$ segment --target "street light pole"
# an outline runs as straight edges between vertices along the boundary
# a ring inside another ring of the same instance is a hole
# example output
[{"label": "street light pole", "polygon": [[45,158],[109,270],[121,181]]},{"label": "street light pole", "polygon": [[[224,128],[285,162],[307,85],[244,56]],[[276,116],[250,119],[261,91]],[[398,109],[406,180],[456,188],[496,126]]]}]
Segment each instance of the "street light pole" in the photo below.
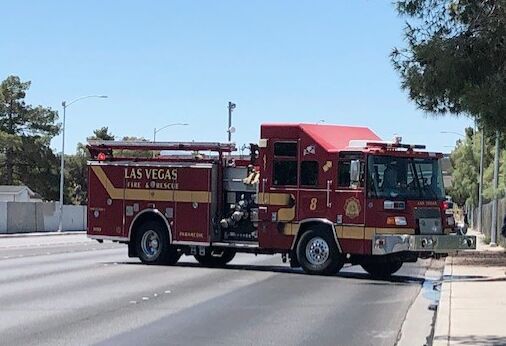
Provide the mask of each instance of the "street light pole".
[{"label": "street light pole", "polygon": [[[156,129],[158,128],[154,128],[153,135],[153,142],[156,142],[156,134],[162,130],[163,130],[169,127],[174,126],[185,126],[190,125],[187,123],[174,123],[161,127],[163,128]],[[154,159],[155,155],[155,151],[154,150],[152,156]]]},{"label": "street light pole", "polygon": [[440,133],[445,134],[454,134],[464,138],[465,136],[466,135],[457,132],[449,131],[440,131]]},{"label": "street light pole", "polygon": [[156,129],[158,128],[154,128],[153,135],[153,142],[157,141],[156,140],[156,134],[162,130],[163,130],[169,127],[174,126],[186,126],[190,124],[186,123],[173,123],[162,127],[163,128]]},{"label": "street light pole", "polygon": [[498,185],[499,163],[499,153],[500,155],[499,146],[499,138],[500,134],[499,130],[496,130],[495,152],[494,165],[493,192],[494,194],[492,208],[491,233],[491,238],[490,247],[497,247],[497,221],[498,198],[497,193]]},{"label": "street light pole", "polygon": [[59,210],[59,221],[58,232],[62,232],[63,220],[63,214],[64,192],[64,159],[65,137],[66,111],[66,108],[74,103],[87,98],[108,98],[104,95],[89,95],[87,96],[79,97],[69,102],[63,101],[62,104],[63,110],[62,133],[62,148],[61,152],[60,173]]},{"label": "street light pole", "polygon": [[478,212],[478,229],[480,233],[483,233],[482,226],[482,218],[483,196],[483,183],[484,177],[483,179],[484,171],[484,149],[485,145],[484,136],[484,129],[483,127],[481,131],[480,146],[480,160],[479,183],[479,189]]},{"label": "street light pole", "polygon": [[63,110],[62,133],[62,149],[61,153],[60,172],[60,180],[59,203],[59,221],[58,232],[62,232],[63,207],[64,193],[64,159],[65,137],[65,129],[66,109],[67,105],[66,101],[62,101]]}]

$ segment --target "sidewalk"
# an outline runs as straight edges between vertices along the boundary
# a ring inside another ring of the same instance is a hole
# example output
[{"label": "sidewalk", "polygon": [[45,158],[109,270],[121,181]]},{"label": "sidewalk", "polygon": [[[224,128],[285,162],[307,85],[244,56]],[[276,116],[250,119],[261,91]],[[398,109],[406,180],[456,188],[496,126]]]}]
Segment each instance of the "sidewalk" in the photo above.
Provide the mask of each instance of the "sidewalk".
[{"label": "sidewalk", "polygon": [[433,345],[439,346],[448,345],[506,345],[506,250],[501,247],[492,248],[483,243],[483,236],[470,230],[468,234],[478,236],[477,252],[464,252],[447,258],[445,268],[440,300],[435,328]]}]

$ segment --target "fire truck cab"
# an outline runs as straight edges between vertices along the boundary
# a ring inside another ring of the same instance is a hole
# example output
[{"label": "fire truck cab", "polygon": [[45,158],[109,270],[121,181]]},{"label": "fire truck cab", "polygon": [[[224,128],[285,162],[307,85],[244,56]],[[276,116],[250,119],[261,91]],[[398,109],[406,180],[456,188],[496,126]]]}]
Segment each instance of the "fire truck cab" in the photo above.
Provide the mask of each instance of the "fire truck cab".
[{"label": "fire truck cab", "polygon": [[359,264],[373,276],[386,277],[398,271],[404,262],[414,262],[419,258],[476,248],[476,237],[456,234],[454,215],[445,214],[445,196],[440,161],[442,154],[425,152],[423,146],[402,144],[400,139],[390,142],[383,141],[368,128],[317,124],[265,124],[261,126],[259,144],[251,145],[249,158],[232,155],[236,147],[230,143],[198,143],[90,141],[88,147],[93,159],[89,162],[88,197],[88,236],[94,239],[120,241],[128,244],[129,256],[138,257],[146,264],[175,264],[182,255],[192,255],[205,266],[224,266],[239,252],[270,254],[281,253],[284,259],[289,258],[292,267],[302,267],[305,273],[327,275],[336,274],[345,263]]}]

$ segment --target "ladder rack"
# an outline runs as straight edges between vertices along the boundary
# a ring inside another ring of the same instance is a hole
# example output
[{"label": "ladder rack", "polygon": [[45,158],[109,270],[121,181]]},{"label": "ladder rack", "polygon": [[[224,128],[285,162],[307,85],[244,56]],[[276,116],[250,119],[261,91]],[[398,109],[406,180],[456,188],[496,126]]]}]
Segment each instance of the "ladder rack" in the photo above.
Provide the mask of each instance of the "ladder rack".
[{"label": "ladder rack", "polygon": [[125,150],[154,151],[171,150],[178,151],[201,151],[224,152],[231,152],[236,150],[235,143],[203,142],[161,142],[139,141],[124,141],[102,140],[88,140],[88,148],[90,151]]}]

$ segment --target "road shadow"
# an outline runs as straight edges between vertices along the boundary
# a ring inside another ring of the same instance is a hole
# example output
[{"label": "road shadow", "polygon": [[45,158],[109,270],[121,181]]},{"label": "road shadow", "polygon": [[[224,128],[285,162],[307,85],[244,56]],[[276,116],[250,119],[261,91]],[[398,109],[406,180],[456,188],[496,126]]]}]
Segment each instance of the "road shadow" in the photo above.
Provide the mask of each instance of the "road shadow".
[{"label": "road shadow", "polygon": [[[352,280],[367,281],[367,285],[390,285],[394,284],[401,285],[420,285],[424,282],[424,278],[422,277],[403,275],[394,275],[388,278],[375,278],[366,273],[345,271],[345,270],[354,266],[345,266],[339,273],[329,276],[319,276],[322,278],[334,278],[343,280]],[[267,272],[278,273],[282,274],[308,276],[301,268],[292,268],[287,266],[273,265],[236,264],[228,264],[223,267],[211,267],[202,265],[198,263],[180,262],[170,267],[189,268],[204,268],[218,270],[239,270],[244,271]],[[104,262],[101,264],[111,264],[116,263],[120,265],[124,265],[147,266],[139,262],[133,262],[126,261],[122,262]],[[159,265],[156,267],[163,267],[163,265]]]}]

